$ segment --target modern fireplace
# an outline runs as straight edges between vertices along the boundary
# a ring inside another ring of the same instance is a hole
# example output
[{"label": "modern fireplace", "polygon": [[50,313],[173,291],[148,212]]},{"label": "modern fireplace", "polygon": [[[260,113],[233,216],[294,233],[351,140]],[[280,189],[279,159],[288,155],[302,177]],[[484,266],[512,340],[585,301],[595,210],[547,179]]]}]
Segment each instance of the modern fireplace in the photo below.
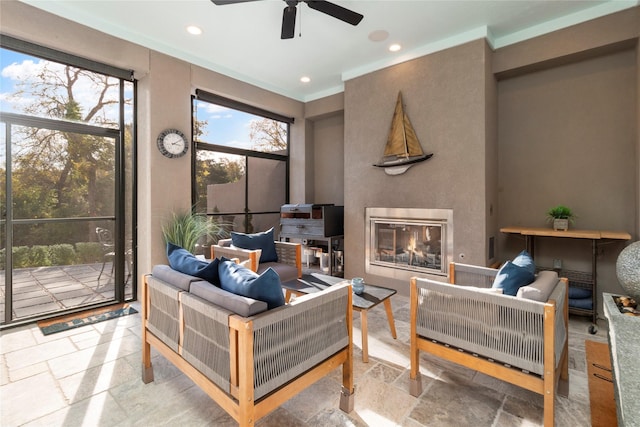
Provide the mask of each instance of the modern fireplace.
[{"label": "modern fireplace", "polygon": [[366,208],[366,227],[365,236],[367,240],[365,251],[366,262],[365,269],[367,273],[399,279],[407,279],[413,276],[424,274],[447,276],[448,272],[448,264],[453,258],[453,211],[449,209],[380,208]]}]

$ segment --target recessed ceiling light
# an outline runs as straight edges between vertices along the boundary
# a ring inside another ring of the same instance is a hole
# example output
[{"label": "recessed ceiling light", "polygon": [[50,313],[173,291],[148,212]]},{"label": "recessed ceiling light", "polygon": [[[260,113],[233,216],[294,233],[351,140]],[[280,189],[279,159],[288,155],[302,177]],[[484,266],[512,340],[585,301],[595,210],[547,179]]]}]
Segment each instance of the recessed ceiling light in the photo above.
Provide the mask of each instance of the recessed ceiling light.
[{"label": "recessed ceiling light", "polygon": [[300,78],[300,81],[304,83],[309,83],[311,81],[310,77],[306,76],[304,76]]},{"label": "recessed ceiling light", "polygon": [[191,25],[193,26],[188,26],[187,29],[188,32],[193,35],[198,35],[202,34],[202,30],[199,27],[195,26]]},{"label": "recessed ceiling light", "polygon": [[386,40],[388,38],[389,34],[387,31],[383,30],[376,30],[371,32],[368,36],[368,37],[371,41],[378,42]]},{"label": "recessed ceiling light", "polygon": [[397,51],[401,50],[401,45],[399,44],[393,44],[389,46],[389,51],[393,52],[397,52]]}]

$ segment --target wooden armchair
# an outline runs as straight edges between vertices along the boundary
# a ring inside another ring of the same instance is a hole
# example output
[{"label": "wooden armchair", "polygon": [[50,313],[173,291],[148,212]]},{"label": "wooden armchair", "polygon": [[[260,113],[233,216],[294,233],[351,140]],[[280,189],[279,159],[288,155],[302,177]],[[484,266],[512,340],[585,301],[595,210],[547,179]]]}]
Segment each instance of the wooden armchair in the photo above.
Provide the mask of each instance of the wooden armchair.
[{"label": "wooden armchair", "polygon": [[212,259],[218,257],[235,258],[239,259],[239,262],[256,273],[260,274],[270,268],[274,269],[278,274],[282,282],[293,280],[302,277],[302,245],[298,243],[285,242],[275,241],[275,246],[278,257],[278,262],[259,263],[261,250],[259,249],[252,250],[235,247],[231,245],[231,239],[223,239],[211,247],[211,255]]},{"label": "wooden armchair", "polygon": [[[410,393],[415,396],[421,395],[422,389],[419,371],[420,351],[426,352],[540,394],[544,396],[544,427],[554,427],[555,391],[568,392],[568,297],[567,280],[556,275],[540,274],[532,286],[547,282],[550,293],[542,302],[530,299],[491,292],[481,288],[491,288],[497,269],[452,263],[450,267],[450,284],[427,279],[412,277],[410,291],[411,328],[410,343]],[[557,389],[561,378],[565,389]]]}]

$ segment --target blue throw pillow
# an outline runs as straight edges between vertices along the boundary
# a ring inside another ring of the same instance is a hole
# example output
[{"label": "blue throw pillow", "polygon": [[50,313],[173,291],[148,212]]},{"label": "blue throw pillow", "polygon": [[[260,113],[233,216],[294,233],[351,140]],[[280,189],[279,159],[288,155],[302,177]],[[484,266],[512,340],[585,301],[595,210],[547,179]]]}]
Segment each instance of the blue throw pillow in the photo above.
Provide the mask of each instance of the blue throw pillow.
[{"label": "blue throw pillow", "polygon": [[526,268],[530,273],[535,275],[536,267],[533,259],[531,255],[525,250],[523,250],[513,259],[512,263],[518,266]]},{"label": "blue throw pillow", "polygon": [[167,255],[171,268],[182,273],[201,278],[220,288],[220,281],[218,273],[218,265],[220,261],[216,258],[210,262],[196,258],[193,254],[181,247],[169,242],[167,244]]},{"label": "blue throw pillow", "polygon": [[267,231],[259,233],[247,234],[236,232],[231,232],[232,244],[239,248],[254,250],[252,249],[261,249],[262,251],[259,262],[261,263],[270,262],[277,262],[278,260],[274,238],[274,231],[273,227]]},{"label": "blue throw pillow", "polygon": [[273,269],[269,268],[260,275],[247,268],[232,261],[224,261],[219,263],[219,276],[222,289],[243,296],[266,302],[269,309],[281,306],[285,304],[283,293],[279,276]]},{"label": "blue throw pillow", "polygon": [[497,289],[503,289],[503,294],[507,295],[516,296],[517,292],[520,287],[528,285],[534,281],[535,275],[528,270],[527,267],[521,267],[508,260],[499,270],[493,282],[492,288]]}]

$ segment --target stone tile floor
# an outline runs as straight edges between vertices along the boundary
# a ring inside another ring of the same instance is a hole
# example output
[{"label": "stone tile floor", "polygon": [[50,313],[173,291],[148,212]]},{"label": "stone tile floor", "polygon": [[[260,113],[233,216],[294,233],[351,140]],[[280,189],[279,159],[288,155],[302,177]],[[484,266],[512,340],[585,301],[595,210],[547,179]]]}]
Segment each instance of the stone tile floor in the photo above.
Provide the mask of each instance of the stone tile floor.
[{"label": "stone tile floor", "polygon": [[[44,337],[35,324],[2,331],[0,338],[0,426],[156,426],[169,425],[192,426],[235,426],[235,422],[198,387],[157,353],[153,353],[155,381],[146,385],[141,382],[141,335],[140,313]],[[398,338],[392,340],[383,306],[369,311],[369,364],[361,361],[359,315],[354,315],[354,366],[356,387],[355,408],[349,415],[339,410],[340,370],[319,381],[258,422],[260,427],[307,426],[488,426],[537,426],[542,424],[542,396],[430,356],[421,356],[424,392],[417,399],[408,393],[409,306],[407,296],[397,295],[392,298]],[[600,331],[595,335],[588,335],[589,319],[572,317],[570,323],[570,392],[568,398],[558,397],[556,426],[591,426],[584,346],[584,339],[606,341],[606,323],[600,320]]]}]

